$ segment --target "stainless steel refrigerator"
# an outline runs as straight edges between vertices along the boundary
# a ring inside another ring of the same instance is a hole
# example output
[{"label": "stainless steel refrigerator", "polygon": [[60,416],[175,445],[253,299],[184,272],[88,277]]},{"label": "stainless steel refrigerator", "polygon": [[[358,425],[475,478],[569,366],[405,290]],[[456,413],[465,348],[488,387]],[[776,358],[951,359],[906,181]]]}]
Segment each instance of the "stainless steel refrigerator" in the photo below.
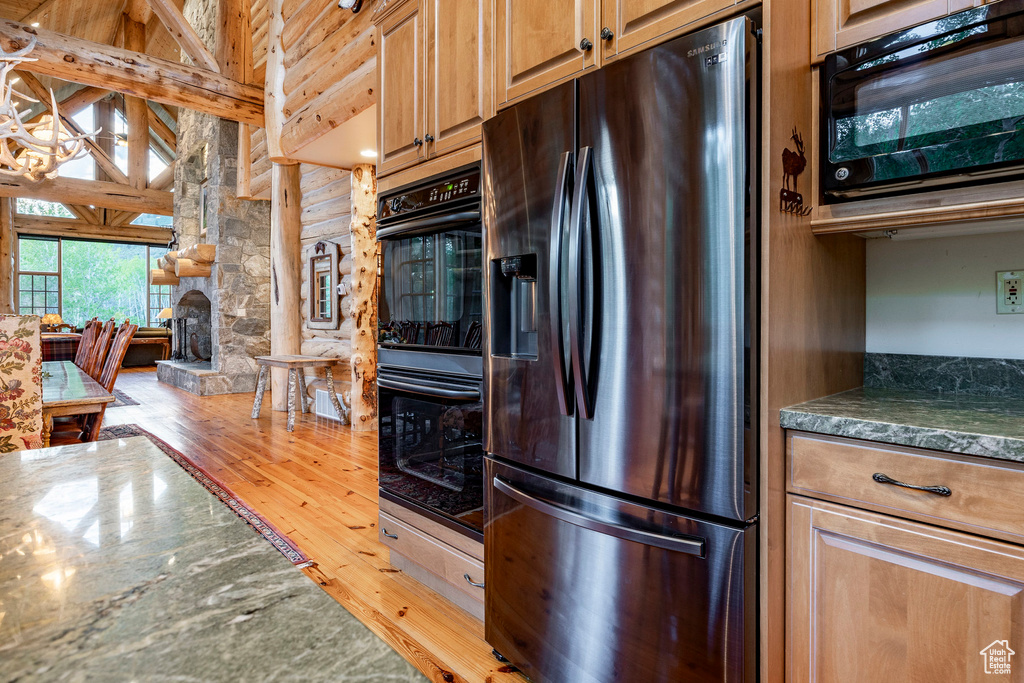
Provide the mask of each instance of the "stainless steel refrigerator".
[{"label": "stainless steel refrigerator", "polygon": [[484,126],[487,331],[485,355],[486,450],[485,589],[487,641],[537,683],[754,681],[757,674],[757,406],[758,232],[757,228],[758,14],[748,14],[624,59],[502,111]]}]

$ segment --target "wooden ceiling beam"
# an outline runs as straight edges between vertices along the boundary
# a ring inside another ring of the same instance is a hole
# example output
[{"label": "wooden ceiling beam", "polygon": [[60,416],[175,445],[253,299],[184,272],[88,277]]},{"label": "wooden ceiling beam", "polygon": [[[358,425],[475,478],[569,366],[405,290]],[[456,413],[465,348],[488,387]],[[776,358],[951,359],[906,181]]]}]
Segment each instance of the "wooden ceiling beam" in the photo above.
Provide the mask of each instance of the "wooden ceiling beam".
[{"label": "wooden ceiling beam", "polygon": [[64,204],[68,209],[80,219],[91,224],[100,224],[103,222],[100,217],[98,211],[86,206],[74,204]]},{"label": "wooden ceiling beam", "polygon": [[14,214],[14,231],[19,234],[60,237],[71,237],[155,244],[167,244],[172,236],[172,229],[164,227],[131,225],[117,226],[91,224],[81,220],[30,216]]},{"label": "wooden ceiling beam", "polygon": [[59,177],[35,182],[19,177],[1,176],[0,181],[0,196],[28,198],[54,202],[88,205],[104,208],[162,215],[173,215],[173,193],[165,191],[150,189],[139,190],[123,184],[104,181],[93,181]]},{"label": "wooden ceiling beam", "polygon": [[[85,137],[83,140],[87,149],[100,169],[116,182],[121,183],[128,183],[129,179],[117,166],[114,160],[91,137]],[[23,71],[17,71],[25,84],[37,98],[44,102],[50,102],[50,92],[33,74]],[[57,105],[61,122],[72,135],[78,136],[92,133],[92,131],[83,131],[80,126],[62,111]],[[113,131],[108,131],[111,135]]]},{"label": "wooden ceiling beam", "polygon": [[[87,86],[77,90],[63,100],[58,103],[59,110],[65,115],[70,117],[75,115],[87,107],[101,100],[106,96],[110,94],[110,91],[104,89]],[[48,107],[26,122],[29,124],[38,122],[44,116],[49,113]]]},{"label": "wooden ceiling beam", "polygon": [[[137,189],[145,189],[148,185],[149,139],[148,113],[150,110],[145,100],[137,97],[125,96],[125,113],[128,135],[128,178],[131,185]],[[129,50],[141,52],[145,50],[145,24],[134,20],[128,15],[123,15],[124,47]]]},{"label": "wooden ceiling beam", "polygon": [[[144,24],[148,24],[153,19],[153,11],[151,6],[147,0],[128,0],[123,10],[123,14],[129,17],[134,21]],[[128,50],[127,46],[122,44]]]},{"label": "wooden ceiling beam", "polygon": [[[146,0],[152,10],[158,17],[182,50],[192,61],[196,66],[219,73],[221,70],[217,60],[195,30],[188,22],[172,0]],[[236,78],[232,80],[241,81]]]},{"label": "wooden ceiling beam", "polygon": [[148,123],[151,130],[172,150],[176,150],[176,134],[162,119],[156,112],[150,109],[148,116]]},{"label": "wooden ceiling beam", "polygon": [[220,0],[217,5],[216,46],[216,57],[220,67],[219,71],[226,76],[238,82],[252,83],[252,34],[250,26],[250,0]]},{"label": "wooden ceiling beam", "polygon": [[124,226],[129,224],[142,214],[135,212],[131,212],[120,211],[116,212],[112,212],[108,219],[108,225],[115,226]]},{"label": "wooden ceiling beam", "polygon": [[150,188],[158,190],[166,190],[172,186],[174,181],[174,174],[176,162],[172,161],[167,167],[151,180],[149,184]]},{"label": "wooden ceiling beam", "polygon": [[263,127],[264,123],[263,90],[253,85],[240,83],[212,71],[88,41],[3,19],[0,23],[0,47],[9,52],[24,48],[35,35],[38,43],[30,55],[35,61],[23,63],[25,70],[87,85],[118,91],[129,95],[211,114],[227,119]]}]

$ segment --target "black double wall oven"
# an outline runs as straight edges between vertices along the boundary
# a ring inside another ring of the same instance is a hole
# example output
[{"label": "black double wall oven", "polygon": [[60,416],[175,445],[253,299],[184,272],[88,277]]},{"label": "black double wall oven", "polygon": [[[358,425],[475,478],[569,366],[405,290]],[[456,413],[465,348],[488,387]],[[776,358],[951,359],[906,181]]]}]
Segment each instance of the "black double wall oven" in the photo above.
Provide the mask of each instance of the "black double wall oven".
[{"label": "black double wall oven", "polygon": [[384,194],[379,198],[377,237],[381,245],[378,287],[378,353],[380,496],[474,538],[482,539],[483,515],[483,433],[482,372],[483,275],[482,266],[481,177],[478,164]]}]

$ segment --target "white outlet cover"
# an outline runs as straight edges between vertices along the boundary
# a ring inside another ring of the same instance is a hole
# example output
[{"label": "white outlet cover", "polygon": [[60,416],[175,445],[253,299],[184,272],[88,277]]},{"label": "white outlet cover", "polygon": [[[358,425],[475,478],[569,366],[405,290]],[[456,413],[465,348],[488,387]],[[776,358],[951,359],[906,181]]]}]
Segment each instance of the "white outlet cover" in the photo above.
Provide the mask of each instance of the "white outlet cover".
[{"label": "white outlet cover", "polygon": [[997,306],[997,314],[1019,314],[1024,313],[1024,293],[1019,295],[1023,303],[1016,305],[1009,305],[1005,303],[1006,293],[1006,285],[1008,281],[1016,280],[1019,291],[1021,282],[1024,278],[1024,268],[1012,271],[1004,271],[996,273],[997,288],[997,296],[996,300]]}]

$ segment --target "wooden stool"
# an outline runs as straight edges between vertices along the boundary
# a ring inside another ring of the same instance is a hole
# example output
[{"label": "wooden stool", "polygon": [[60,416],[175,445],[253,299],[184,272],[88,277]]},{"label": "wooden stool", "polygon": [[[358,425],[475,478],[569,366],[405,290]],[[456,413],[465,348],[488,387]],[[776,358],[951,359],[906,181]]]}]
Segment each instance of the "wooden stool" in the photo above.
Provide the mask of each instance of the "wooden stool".
[{"label": "wooden stool", "polygon": [[288,369],[288,390],[287,406],[288,412],[287,431],[292,432],[294,428],[296,389],[299,393],[301,410],[304,414],[309,412],[309,400],[307,395],[304,369],[323,367],[326,375],[328,395],[343,425],[350,424],[349,412],[341,403],[336,395],[332,367],[341,362],[341,358],[295,355],[281,355],[277,356],[262,356],[254,358],[259,368],[251,419],[257,419],[260,413],[267,382],[271,367]]}]

